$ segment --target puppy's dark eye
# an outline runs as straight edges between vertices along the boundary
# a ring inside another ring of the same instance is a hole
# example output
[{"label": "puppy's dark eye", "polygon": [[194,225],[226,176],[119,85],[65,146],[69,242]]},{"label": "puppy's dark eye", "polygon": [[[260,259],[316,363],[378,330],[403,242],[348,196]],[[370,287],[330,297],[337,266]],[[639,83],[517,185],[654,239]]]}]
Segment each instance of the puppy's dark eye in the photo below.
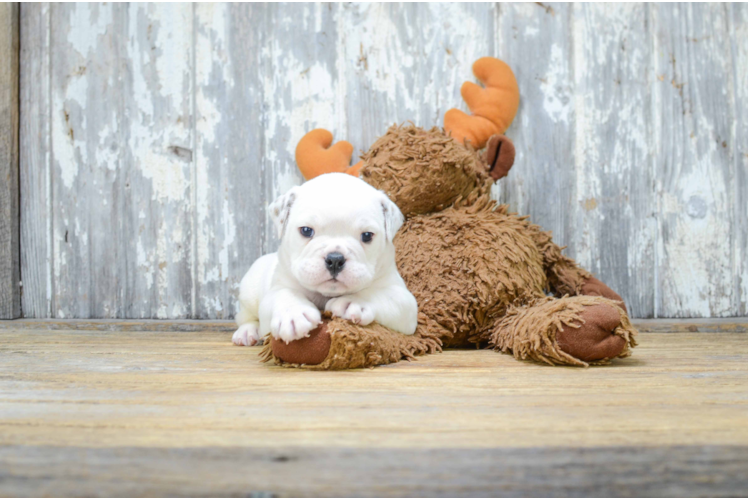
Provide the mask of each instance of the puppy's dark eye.
[{"label": "puppy's dark eye", "polygon": [[308,227],[300,227],[299,230],[301,235],[306,238],[310,238],[314,235],[314,231],[312,228]]},{"label": "puppy's dark eye", "polygon": [[374,234],[375,233],[369,232],[365,232],[361,234],[361,239],[363,243],[368,243],[372,241]]}]

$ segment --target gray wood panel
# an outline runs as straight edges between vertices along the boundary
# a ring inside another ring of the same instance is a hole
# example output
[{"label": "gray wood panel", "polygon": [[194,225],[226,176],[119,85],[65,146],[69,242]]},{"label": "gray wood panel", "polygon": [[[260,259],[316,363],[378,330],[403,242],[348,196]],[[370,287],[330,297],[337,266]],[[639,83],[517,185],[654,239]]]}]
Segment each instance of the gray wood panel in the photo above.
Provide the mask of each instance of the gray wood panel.
[{"label": "gray wood panel", "polygon": [[195,254],[193,310],[198,318],[233,318],[239,282],[253,261],[263,253],[263,237],[265,225],[265,206],[263,168],[265,155],[266,118],[262,75],[266,74],[264,65],[267,58],[266,31],[257,27],[267,26],[266,8],[259,4],[195,4],[195,107],[196,113],[195,180]]},{"label": "gray wood panel", "polygon": [[52,222],[55,317],[183,317],[191,313],[191,209],[190,185],[192,49],[190,5],[67,4],[53,6],[51,108],[53,200]]},{"label": "gray wood panel", "polygon": [[458,92],[475,59],[487,54],[503,58],[515,69],[522,95],[518,116],[508,133],[518,147],[514,171],[494,190],[498,198],[552,232],[570,255],[621,292],[635,317],[695,317],[748,315],[748,108],[748,15],[744,4],[685,5],[451,4],[64,5],[30,4],[22,6],[21,143],[23,311],[27,317],[233,318],[239,280],[254,259],[278,246],[275,231],[263,211],[268,202],[302,180],[294,164],[295,143],[310,129],[321,126],[355,145],[355,158],[392,124],[410,121],[423,126],[441,125],[444,112],[452,106],[465,109]]},{"label": "gray wood panel", "polygon": [[338,50],[343,81],[340,90],[346,97],[345,126],[347,132],[344,137],[354,145],[356,151],[365,150],[394,123],[405,123],[409,121],[424,127],[442,126],[444,112],[453,107],[467,109],[460,96],[460,87],[463,81],[472,78],[471,64],[479,57],[495,54],[495,23],[497,6],[488,4],[346,4],[340,6],[339,21],[341,30]]},{"label": "gray wood panel", "polygon": [[734,63],[733,83],[735,91],[735,141],[732,145],[735,165],[735,177],[731,185],[734,190],[733,207],[735,226],[735,277],[733,285],[737,304],[737,315],[748,316],[748,4],[744,3],[730,4],[730,11],[728,18],[731,28],[731,46]]},{"label": "gray wood panel", "polygon": [[[266,204],[304,180],[296,166],[294,156],[296,144],[307,131],[320,127],[327,128],[335,134],[336,140],[345,139],[345,131],[341,129],[341,116],[346,106],[346,100],[339,97],[346,94],[337,68],[340,28],[345,26],[336,17],[341,15],[339,4],[283,4],[263,6],[263,24],[274,28],[262,34],[261,70],[258,76],[263,93],[263,125],[264,133],[261,177]],[[276,251],[278,241],[276,229],[268,217],[263,220],[262,245],[263,253]],[[248,24],[245,29],[251,32],[253,24]]]},{"label": "gray wood panel", "polygon": [[21,37],[20,105],[21,111],[20,156],[21,214],[21,275],[25,282],[23,298],[23,314],[27,317],[45,318],[54,316],[54,292],[52,244],[52,181],[50,161],[51,147],[50,122],[50,79],[51,66],[50,61],[51,9],[49,4],[29,3],[21,7]]},{"label": "gray wood panel", "polygon": [[0,8],[0,319],[10,319],[19,317],[21,313],[19,219],[19,94],[19,3],[1,3]]},{"label": "gray wood panel", "polygon": [[499,181],[499,199],[510,206],[511,211],[530,215],[531,220],[553,233],[554,239],[559,245],[569,245],[568,254],[575,255],[575,230],[572,207],[576,179],[574,138],[575,108],[572,25],[573,7],[569,4],[554,4],[541,8],[535,4],[501,4],[498,30],[498,57],[508,61],[524,61],[513,66],[520,90],[520,106],[517,116],[507,132],[517,147],[515,165],[507,177]]},{"label": "gray wood panel", "polygon": [[[118,62],[119,102],[117,134],[110,139],[121,144],[120,149],[109,148],[119,155],[120,166],[113,188],[117,191],[118,239],[116,274],[106,288],[110,293],[119,292],[116,316],[135,318],[179,318],[192,316],[194,180],[194,103],[192,87],[194,82],[193,7],[189,4],[133,4],[116,5],[115,26],[119,46]],[[112,317],[112,313],[103,313],[102,317]]]},{"label": "gray wood panel", "polygon": [[728,7],[724,4],[653,4],[652,28],[654,33],[655,73],[657,77],[653,93],[653,126],[656,190],[659,201],[658,211],[657,292],[655,304],[657,317],[729,316],[738,314],[735,280],[735,239],[739,224],[745,225],[746,219],[735,220],[733,209],[733,183],[735,163],[733,156],[735,108],[731,43],[728,24]]},{"label": "gray wood panel", "polygon": [[54,294],[54,314],[58,317],[115,317],[121,313],[117,294],[125,290],[123,285],[116,282],[118,263],[122,262],[123,252],[117,237],[121,215],[116,197],[119,193],[121,151],[111,151],[112,136],[117,137],[122,110],[119,104],[123,98],[119,80],[119,66],[117,56],[121,48],[115,16],[119,9],[113,4],[52,4],[50,108],[51,151],[50,156],[52,175],[51,211]]},{"label": "gray wood panel", "polygon": [[656,225],[656,201],[653,191],[654,175],[652,171],[651,154],[655,147],[651,140],[651,117],[652,54],[647,6],[642,4],[579,4],[574,6],[573,20],[575,99],[575,184],[570,202],[570,217],[573,227],[569,251],[579,262],[615,290],[620,290],[627,303],[637,316],[651,317],[654,312],[654,262]]}]

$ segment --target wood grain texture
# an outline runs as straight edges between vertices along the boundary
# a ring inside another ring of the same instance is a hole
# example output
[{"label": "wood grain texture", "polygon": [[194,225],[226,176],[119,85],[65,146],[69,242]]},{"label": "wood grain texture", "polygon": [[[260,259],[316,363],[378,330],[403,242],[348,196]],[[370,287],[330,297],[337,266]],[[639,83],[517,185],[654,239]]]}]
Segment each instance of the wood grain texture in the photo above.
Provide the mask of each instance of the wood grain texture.
[{"label": "wood grain texture", "polygon": [[58,200],[52,210],[53,278],[54,317],[183,317],[190,313],[191,293],[191,180],[191,34],[183,29],[190,25],[191,7],[184,5],[71,5],[53,5],[52,45],[60,55],[52,57],[51,110],[53,200]]},{"label": "wood grain texture", "polygon": [[653,193],[654,177],[651,154],[655,147],[651,140],[651,112],[652,58],[647,6],[642,4],[580,4],[574,6],[573,29],[574,36],[575,120],[575,163],[576,183],[570,213],[574,228],[569,250],[582,265],[615,290],[622,290],[624,299],[637,316],[651,317],[654,312],[654,261],[656,225],[656,201]]},{"label": "wood grain texture", "polygon": [[263,448],[215,447],[185,448],[113,448],[25,446],[0,447],[0,468],[4,473],[0,494],[10,497],[74,496],[79,497],[243,497],[258,498],[281,497],[679,497],[743,497],[748,491],[744,472],[748,466],[748,447],[702,446],[583,448],[406,449],[314,448],[290,447]]},{"label": "wood grain texture", "polygon": [[517,147],[515,165],[507,177],[499,181],[499,200],[509,204],[511,211],[530,215],[531,220],[553,234],[554,240],[560,245],[572,245],[567,253],[574,256],[575,232],[572,205],[576,179],[574,155],[575,91],[572,51],[573,47],[572,16],[574,7],[568,4],[544,4],[545,8],[535,4],[506,3],[499,6],[498,57],[508,61],[524,61],[513,67],[521,93],[520,107],[515,120],[507,132]]},{"label": "wood grain texture", "polygon": [[105,311],[92,317],[163,318],[192,317],[194,189],[194,101],[193,97],[194,67],[193,7],[189,4],[165,4],[133,4],[117,6],[116,19],[120,49],[117,62],[120,67],[118,85],[112,90],[122,95],[119,113],[118,133],[122,143],[119,172],[112,187],[117,194],[119,214],[117,243],[122,249],[113,264],[116,272],[106,290],[119,293],[116,313]]},{"label": "wood grain texture", "polygon": [[5,330],[0,337],[1,390],[0,442],[5,445],[118,447],[267,446],[299,446],[393,448],[493,448],[713,445],[748,446],[748,371],[748,337],[743,333],[698,333],[644,334],[634,356],[607,366],[582,369],[552,367],[517,361],[509,356],[485,350],[452,351],[374,369],[339,372],[313,372],[285,369],[258,362],[258,348],[232,347],[229,332],[119,332],[109,336],[97,331],[53,331]]},{"label": "wood grain texture", "polygon": [[733,209],[735,225],[734,235],[735,253],[735,269],[734,292],[737,299],[737,315],[748,315],[748,222],[748,162],[748,84],[748,15],[748,5],[744,3],[731,4],[728,22],[731,28],[731,45],[733,61],[735,65],[733,83],[735,91],[735,127],[734,142],[732,146],[735,165],[735,177],[731,185],[733,192]]},{"label": "wood grain texture", "polygon": [[495,27],[496,5],[492,4],[346,4],[339,7],[339,65],[341,69],[342,91],[346,97],[345,119],[346,137],[357,150],[365,151],[390,125],[410,121],[423,127],[442,126],[444,112],[453,107],[467,109],[460,96],[460,87],[463,81],[472,79],[472,63],[481,56],[495,54]]},{"label": "wood grain texture", "polygon": [[[259,78],[262,86],[265,134],[263,143],[262,178],[265,206],[292,187],[304,180],[295,164],[295,146],[306,132],[318,127],[328,128],[341,140],[341,133],[340,118],[346,103],[341,85],[338,64],[338,31],[340,27],[336,19],[340,5],[326,4],[283,5],[265,5],[263,9],[263,23],[274,28],[262,33],[263,57]],[[278,244],[277,229],[266,215],[263,222],[262,253],[276,252]],[[250,33],[254,28],[253,22],[244,29]]]},{"label": "wood grain texture", "polygon": [[201,318],[233,318],[239,282],[253,261],[262,255],[266,200],[264,196],[263,163],[265,158],[264,139],[266,129],[263,85],[264,63],[267,59],[263,26],[267,26],[265,8],[261,5],[196,4],[194,8],[196,101],[195,210],[194,316]]},{"label": "wood grain texture", "polygon": [[270,493],[279,495],[398,494],[489,494],[529,493],[665,494],[689,491],[724,495],[746,493],[745,466],[748,460],[748,337],[743,333],[702,333],[642,334],[635,356],[606,366],[583,369],[550,367],[521,362],[491,351],[451,351],[371,370],[316,372],[284,369],[259,363],[256,348],[232,347],[229,332],[162,332],[34,331],[5,329],[0,336],[0,456],[0,495],[106,492],[112,495]]},{"label": "wood grain texture", "polygon": [[111,143],[115,143],[122,111],[118,105],[122,97],[117,85],[119,72],[116,55],[120,48],[116,18],[119,8],[112,4],[52,4],[51,9],[52,25],[50,47],[53,51],[51,58],[50,110],[52,190],[52,241],[55,317],[104,317],[120,313],[118,295],[125,290],[116,280],[116,267],[124,254],[116,236],[121,218],[116,196],[119,190],[121,153],[110,151]]},{"label": "wood grain texture", "polygon": [[723,4],[658,5],[652,6],[655,41],[655,72],[658,76],[654,89],[654,137],[658,147],[655,154],[657,190],[659,200],[656,314],[664,317],[723,316],[738,314],[735,285],[735,240],[739,222],[734,219],[732,183],[735,177],[733,152],[735,115],[735,95],[727,7]]},{"label": "wood grain texture", "polygon": [[21,115],[20,152],[21,218],[21,274],[25,283],[23,298],[23,316],[41,318],[54,317],[54,279],[52,245],[53,198],[52,193],[50,114],[51,54],[50,44],[51,30],[51,9],[49,4],[29,3],[21,6],[21,37],[20,100]]},{"label": "wood grain texture", "polygon": [[439,125],[450,106],[465,109],[458,92],[462,81],[471,79],[472,61],[486,54],[503,58],[515,69],[522,97],[518,116],[508,133],[518,149],[513,172],[494,189],[497,197],[550,231],[566,251],[624,296],[634,317],[718,317],[748,315],[748,158],[745,81],[748,76],[747,8],[742,4],[678,5],[611,4],[607,6],[544,4],[467,4],[67,5],[30,4],[22,6],[21,171],[23,308],[27,317],[86,318],[232,318],[240,279],[255,258],[278,247],[276,233],[264,211],[268,202],[302,180],[294,164],[294,146],[307,130],[322,126],[355,145],[355,158],[392,124],[410,121],[425,127]]},{"label": "wood grain texture", "polygon": [[18,3],[2,3],[0,7],[0,319],[11,319],[21,316],[20,263],[19,176],[19,10]]}]

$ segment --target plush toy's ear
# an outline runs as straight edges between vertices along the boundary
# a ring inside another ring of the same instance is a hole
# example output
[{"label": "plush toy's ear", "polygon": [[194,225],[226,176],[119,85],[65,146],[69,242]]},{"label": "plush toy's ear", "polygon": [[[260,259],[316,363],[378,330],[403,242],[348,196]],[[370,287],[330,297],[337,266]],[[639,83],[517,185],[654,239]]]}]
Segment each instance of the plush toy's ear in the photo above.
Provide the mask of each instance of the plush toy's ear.
[{"label": "plush toy's ear", "polygon": [[515,157],[515,149],[512,141],[504,135],[496,134],[490,137],[486,145],[485,151],[483,155],[483,159],[491,176],[495,181],[506,176],[513,165]]},{"label": "plush toy's ear", "polygon": [[385,235],[388,241],[392,242],[395,235],[402,225],[404,221],[404,217],[398,206],[393,202],[383,193],[381,203],[383,212],[385,229]]},{"label": "plush toy's ear", "polygon": [[280,196],[273,202],[269,205],[268,210],[271,218],[276,227],[278,238],[282,238],[289,219],[291,209],[296,197],[299,188],[296,186],[291,188],[288,192]]}]

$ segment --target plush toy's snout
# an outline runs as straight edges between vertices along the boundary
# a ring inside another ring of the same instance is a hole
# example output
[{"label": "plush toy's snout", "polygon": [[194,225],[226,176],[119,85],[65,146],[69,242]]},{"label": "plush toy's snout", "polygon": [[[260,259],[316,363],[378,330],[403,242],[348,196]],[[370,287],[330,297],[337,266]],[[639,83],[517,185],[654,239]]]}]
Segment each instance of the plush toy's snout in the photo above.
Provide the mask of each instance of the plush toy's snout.
[{"label": "plush toy's snout", "polygon": [[495,134],[489,138],[483,157],[483,160],[486,164],[490,175],[495,181],[506,176],[513,165],[515,157],[515,150],[512,140],[501,134]]}]

